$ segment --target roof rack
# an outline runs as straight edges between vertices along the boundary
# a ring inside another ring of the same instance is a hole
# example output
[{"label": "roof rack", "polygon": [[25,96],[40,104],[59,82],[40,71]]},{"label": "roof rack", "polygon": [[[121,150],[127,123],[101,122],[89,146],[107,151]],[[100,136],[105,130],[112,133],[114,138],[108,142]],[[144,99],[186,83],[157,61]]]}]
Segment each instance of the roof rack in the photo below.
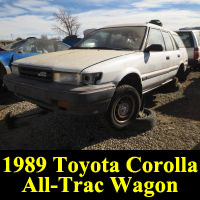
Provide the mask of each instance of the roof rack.
[{"label": "roof rack", "polygon": [[163,25],[161,21],[156,19],[154,20],[152,20],[147,23],[149,23],[157,25],[162,27]]}]

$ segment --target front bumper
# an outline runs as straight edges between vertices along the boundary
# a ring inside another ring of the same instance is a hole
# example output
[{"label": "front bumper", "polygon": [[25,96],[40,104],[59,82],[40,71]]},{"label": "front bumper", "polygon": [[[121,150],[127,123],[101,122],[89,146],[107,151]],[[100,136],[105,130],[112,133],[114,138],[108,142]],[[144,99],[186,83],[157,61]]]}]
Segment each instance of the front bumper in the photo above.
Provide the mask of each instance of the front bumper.
[{"label": "front bumper", "polygon": [[88,86],[81,86],[81,87],[62,84],[56,83],[48,83],[30,79],[26,79],[16,75],[11,74],[4,77],[4,82],[7,88],[11,91],[16,95],[33,103],[45,108],[54,110],[59,109],[68,111],[69,113],[80,114],[94,114],[106,112],[112,97],[115,91],[115,86],[113,83],[109,83],[100,85]]}]

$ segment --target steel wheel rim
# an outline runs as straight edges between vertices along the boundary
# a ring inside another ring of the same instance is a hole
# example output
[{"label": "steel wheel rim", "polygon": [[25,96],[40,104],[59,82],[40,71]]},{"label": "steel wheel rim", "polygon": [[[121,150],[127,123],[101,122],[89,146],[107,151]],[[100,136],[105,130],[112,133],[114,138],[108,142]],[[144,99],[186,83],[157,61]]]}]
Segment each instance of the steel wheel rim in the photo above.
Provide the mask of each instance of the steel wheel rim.
[{"label": "steel wheel rim", "polygon": [[117,99],[117,100],[114,105],[113,112],[113,117],[115,121],[119,124],[126,124],[132,117],[134,113],[136,104],[134,98],[130,95],[126,95]]}]

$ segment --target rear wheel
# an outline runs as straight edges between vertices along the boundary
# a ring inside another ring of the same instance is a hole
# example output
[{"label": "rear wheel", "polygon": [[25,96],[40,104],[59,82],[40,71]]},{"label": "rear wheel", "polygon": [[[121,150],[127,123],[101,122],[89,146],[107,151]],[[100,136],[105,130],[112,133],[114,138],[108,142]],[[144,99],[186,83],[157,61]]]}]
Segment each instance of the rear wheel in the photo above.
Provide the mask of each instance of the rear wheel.
[{"label": "rear wheel", "polygon": [[186,81],[187,77],[187,73],[183,66],[181,67],[180,67],[176,76],[177,77],[179,82],[182,83]]},{"label": "rear wheel", "polygon": [[115,93],[112,99],[105,117],[106,122],[109,127],[120,130],[129,127],[137,117],[140,110],[141,104],[141,99],[139,94],[135,88],[129,85],[122,85],[117,88]]},{"label": "rear wheel", "polygon": [[176,92],[180,90],[182,86],[177,77],[176,77],[168,84],[167,88],[168,86],[168,92]]}]

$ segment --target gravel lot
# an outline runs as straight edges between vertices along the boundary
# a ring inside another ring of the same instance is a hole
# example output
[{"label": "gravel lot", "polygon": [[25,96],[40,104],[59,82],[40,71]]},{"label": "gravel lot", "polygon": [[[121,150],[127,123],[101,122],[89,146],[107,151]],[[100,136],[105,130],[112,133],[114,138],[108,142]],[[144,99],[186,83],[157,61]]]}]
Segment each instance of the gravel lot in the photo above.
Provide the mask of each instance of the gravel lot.
[{"label": "gravel lot", "polygon": [[0,148],[5,150],[12,149],[50,150],[59,149],[59,150],[66,149],[66,150],[73,149],[112,150],[119,150],[146,149],[150,150],[161,149],[182,149],[186,150],[191,149],[200,149],[200,90],[200,72],[191,72],[188,77],[188,80],[184,83],[179,91],[174,92],[166,91],[166,86],[153,92],[146,97],[147,101],[147,107],[154,109],[157,117],[157,126],[152,130],[147,131],[133,130],[119,133],[107,131],[100,122],[99,117],[95,116],[81,117],[73,116],[69,116],[60,112],[56,113],[51,113],[40,115],[34,115],[18,119],[15,123],[16,127],[8,128],[5,118],[9,112],[13,117],[22,114],[30,115],[40,111],[38,107],[25,101],[22,101],[8,93],[0,93]]}]

